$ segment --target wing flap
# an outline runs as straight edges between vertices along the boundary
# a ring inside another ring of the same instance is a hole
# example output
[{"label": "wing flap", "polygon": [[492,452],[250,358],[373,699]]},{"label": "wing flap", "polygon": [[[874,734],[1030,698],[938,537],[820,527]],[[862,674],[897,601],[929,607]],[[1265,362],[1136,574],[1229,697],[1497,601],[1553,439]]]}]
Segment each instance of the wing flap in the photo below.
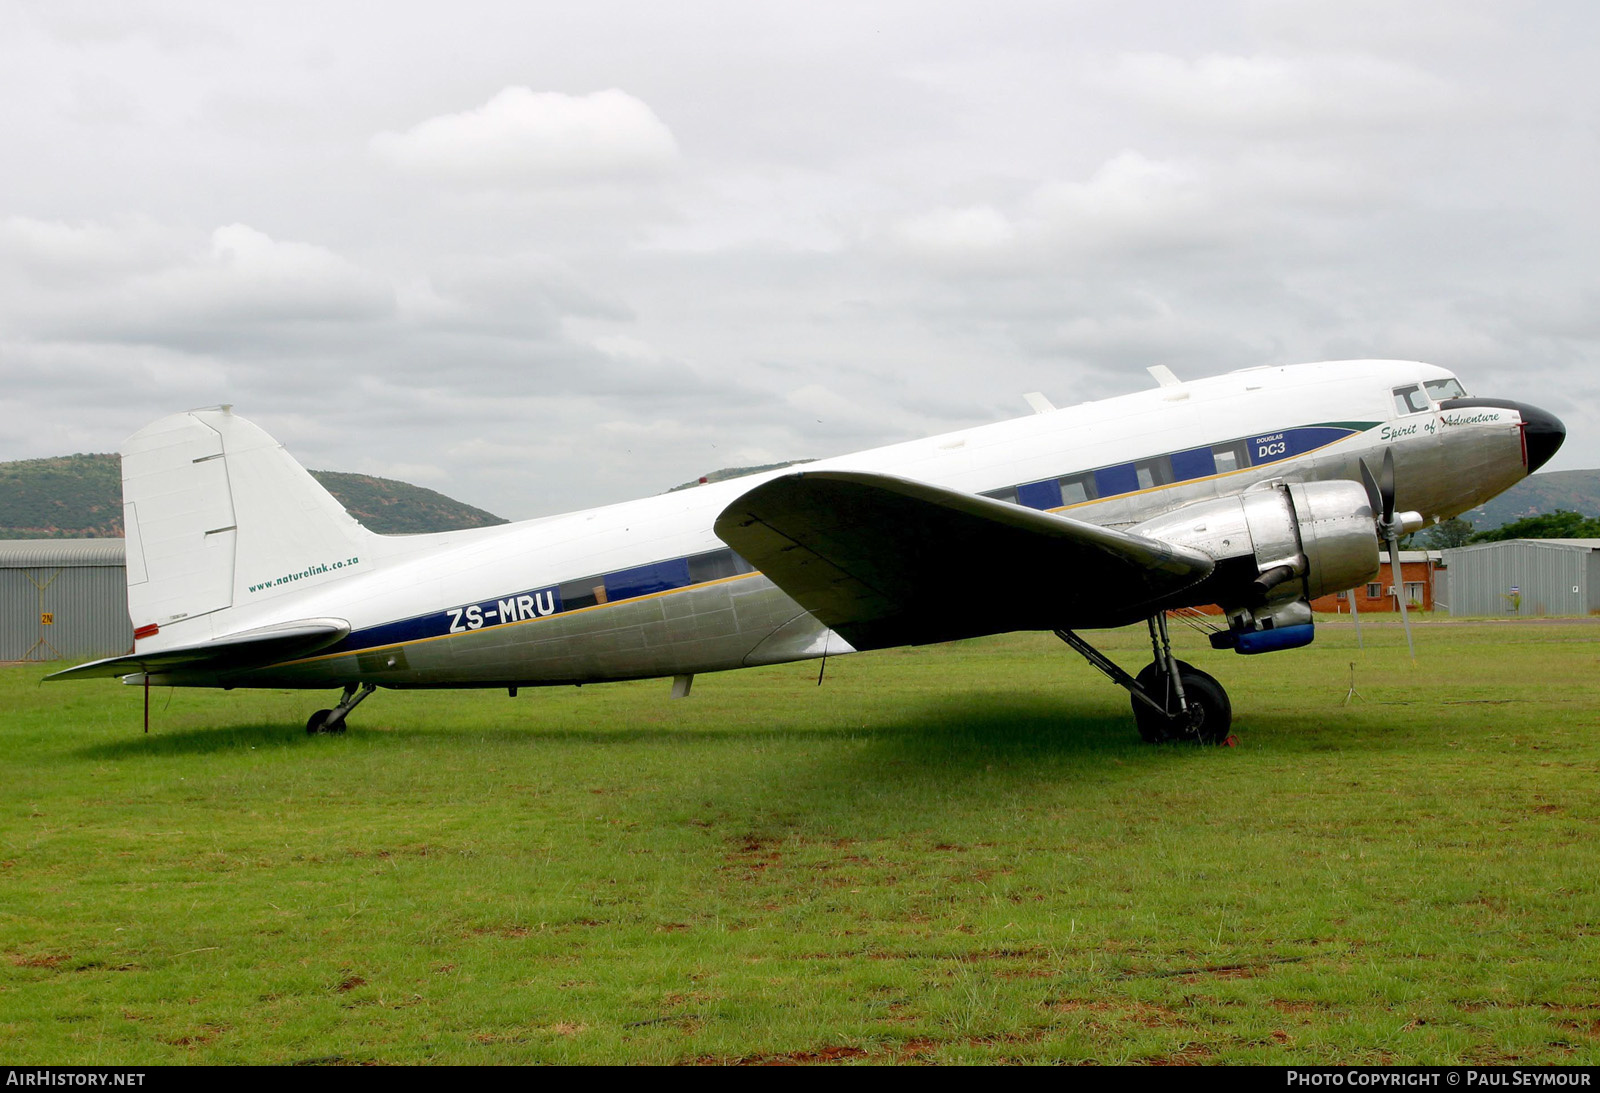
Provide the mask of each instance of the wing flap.
[{"label": "wing flap", "polygon": [[90,662],[45,676],[47,681],[188,670],[219,672],[244,670],[310,654],[338,641],[350,633],[350,624],[343,619],[315,618],[250,630],[200,643],[172,647],[146,653],[134,653]]},{"label": "wing flap", "polygon": [[715,533],[816,617],[860,649],[932,642],[1013,630],[1120,625],[1146,616],[1210,574],[1215,562],[1203,552],[987,498],[888,475],[845,471],[801,471],[766,482],[729,504],[716,521]]}]

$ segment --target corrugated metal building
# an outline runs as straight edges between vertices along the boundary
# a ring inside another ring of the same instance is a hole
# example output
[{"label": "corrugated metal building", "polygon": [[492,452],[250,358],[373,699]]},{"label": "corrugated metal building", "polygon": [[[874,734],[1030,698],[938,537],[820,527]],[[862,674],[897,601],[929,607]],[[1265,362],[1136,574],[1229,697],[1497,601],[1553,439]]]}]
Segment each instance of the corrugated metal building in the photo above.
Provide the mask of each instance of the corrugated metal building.
[{"label": "corrugated metal building", "polygon": [[1600,539],[1517,539],[1450,549],[1443,552],[1451,574],[1447,599],[1439,604],[1455,616],[1581,616],[1600,612]]},{"label": "corrugated metal building", "polygon": [[0,540],[0,661],[86,659],[117,655],[131,651],[133,639],[126,601],[124,540],[108,539]]}]

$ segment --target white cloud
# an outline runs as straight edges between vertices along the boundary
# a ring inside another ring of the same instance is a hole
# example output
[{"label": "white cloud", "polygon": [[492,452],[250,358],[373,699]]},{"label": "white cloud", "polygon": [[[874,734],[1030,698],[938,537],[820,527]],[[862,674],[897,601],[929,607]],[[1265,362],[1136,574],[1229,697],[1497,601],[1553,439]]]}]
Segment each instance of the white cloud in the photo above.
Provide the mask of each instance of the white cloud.
[{"label": "white cloud", "polygon": [[374,318],[389,313],[393,307],[393,289],[386,281],[326,248],[309,243],[277,240],[243,223],[219,227],[211,233],[209,250],[180,268],[162,273],[132,287],[139,300],[219,321],[270,321]]},{"label": "white cloud", "polygon": [[96,280],[149,266],[172,254],[173,244],[157,224],[143,219],[119,227],[95,222],[70,223],[14,216],[0,220],[0,260],[15,264],[31,277],[80,283],[83,279]]},{"label": "white cloud", "polygon": [[1139,253],[1215,242],[1226,229],[1220,221],[1211,181],[1196,168],[1177,162],[1154,159],[1126,149],[1100,165],[1086,181],[1046,181],[1020,197],[1008,213],[987,204],[957,209],[942,208],[898,222],[889,233],[894,243],[913,258],[929,260],[943,268],[978,270],[1006,265],[1035,265],[1067,258]]},{"label": "white cloud", "polygon": [[1312,136],[1329,126],[1392,128],[1440,117],[1461,100],[1458,92],[1442,78],[1411,65],[1360,54],[1325,56],[1248,56],[1213,53],[1192,60],[1160,52],[1126,53],[1091,77],[1093,82],[1169,119],[1249,132],[1270,132]]},{"label": "white cloud", "polygon": [[94,223],[71,224],[13,218],[0,225],[0,275],[14,284],[0,312],[18,327],[69,340],[161,341],[167,333],[186,345],[205,333],[250,324],[277,324],[310,321],[363,321],[386,316],[394,311],[394,290],[382,277],[324,247],[309,243],[279,240],[239,222],[216,228],[199,247],[183,230],[143,221],[120,227]]},{"label": "white cloud", "polygon": [[1198,170],[1178,162],[1154,159],[1127,149],[1101,165],[1086,182],[1053,182],[1040,187],[1028,201],[1030,213],[1062,246],[1074,250],[1102,250],[1112,247],[1168,247],[1216,237],[1219,231],[1212,196]]},{"label": "white cloud", "polygon": [[896,229],[900,239],[911,249],[935,255],[983,255],[1009,246],[1014,240],[1016,233],[1008,218],[989,204],[956,209],[944,208],[903,221]]},{"label": "white cloud", "polygon": [[648,343],[632,336],[620,334],[608,334],[594,338],[592,344],[601,352],[615,360],[646,365],[656,365],[662,361],[662,356],[658,350]]},{"label": "white cloud", "polygon": [[671,167],[679,157],[674,135],[646,103],[616,88],[579,97],[516,86],[505,88],[479,108],[430,118],[402,133],[384,132],[370,139],[375,153],[402,170],[454,180],[491,185],[566,183],[657,174]]},{"label": "white cloud", "polygon": [[1390,0],[1342,0],[1334,5],[1322,0],[1245,0],[1239,11],[1250,27],[1270,40],[1309,50],[1346,49],[1376,53],[1437,54],[1454,51],[1464,43],[1485,43],[1498,50],[1504,37],[1503,21],[1526,16],[1518,0],[1480,0],[1468,5],[1455,0],[1411,0],[1399,5]]}]

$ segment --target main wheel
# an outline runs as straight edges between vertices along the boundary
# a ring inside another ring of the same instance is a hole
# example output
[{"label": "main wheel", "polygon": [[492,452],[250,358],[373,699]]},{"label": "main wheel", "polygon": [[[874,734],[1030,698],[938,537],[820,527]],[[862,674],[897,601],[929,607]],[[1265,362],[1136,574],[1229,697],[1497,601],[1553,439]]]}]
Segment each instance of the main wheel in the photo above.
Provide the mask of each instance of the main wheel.
[{"label": "main wheel", "polygon": [[308,720],[306,726],[306,730],[307,734],[314,735],[322,731],[325,719],[332,713],[331,709],[323,709],[315,712]]},{"label": "main wheel", "polygon": [[[1175,738],[1176,726],[1173,718],[1156,710],[1136,696],[1130,696],[1135,723],[1140,736],[1146,743],[1157,744],[1167,742]],[[1155,662],[1151,662],[1136,676],[1136,681],[1146,694],[1169,708],[1175,697],[1169,694],[1169,675]]]},{"label": "main wheel", "polygon": [[1224,689],[1216,679],[1186,662],[1178,661],[1185,698],[1188,702],[1193,720],[1186,719],[1179,710],[1176,690],[1163,666],[1153,661],[1135,677],[1138,684],[1169,711],[1165,716],[1137,698],[1131,699],[1136,725],[1142,739],[1151,743],[1184,740],[1213,744],[1226,743],[1231,725],[1231,704]]},{"label": "main wheel", "polygon": [[1229,739],[1231,726],[1231,703],[1224,689],[1218,681],[1206,673],[1185,664],[1181,670],[1185,696],[1195,714],[1195,720],[1181,725],[1181,738],[1212,745],[1222,745]]}]

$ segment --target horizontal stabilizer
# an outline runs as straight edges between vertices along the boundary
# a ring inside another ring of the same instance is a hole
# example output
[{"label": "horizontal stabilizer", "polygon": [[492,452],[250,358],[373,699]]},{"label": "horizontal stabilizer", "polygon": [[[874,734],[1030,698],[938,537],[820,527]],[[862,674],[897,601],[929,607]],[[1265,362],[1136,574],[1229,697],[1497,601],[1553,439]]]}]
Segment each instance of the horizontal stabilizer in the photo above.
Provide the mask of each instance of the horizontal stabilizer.
[{"label": "horizontal stabilizer", "polygon": [[140,673],[154,674],[180,670],[212,672],[240,671],[310,654],[341,640],[351,630],[347,621],[330,618],[314,618],[250,630],[204,642],[167,648],[145,654],[136,653],[91,662],[51,674],[45,680],[111,677]]},{"label": "horizontal stabilizer", "polygon": [[802,471],[768,481],[738,498],[717,518],[715,533],[813,615],[859,649],[926,643],[1014,630],[1114,626],[1149,616],[1210,575],[1215,562],[1203,552],[972,494],[887,475],[844,471]]}]

